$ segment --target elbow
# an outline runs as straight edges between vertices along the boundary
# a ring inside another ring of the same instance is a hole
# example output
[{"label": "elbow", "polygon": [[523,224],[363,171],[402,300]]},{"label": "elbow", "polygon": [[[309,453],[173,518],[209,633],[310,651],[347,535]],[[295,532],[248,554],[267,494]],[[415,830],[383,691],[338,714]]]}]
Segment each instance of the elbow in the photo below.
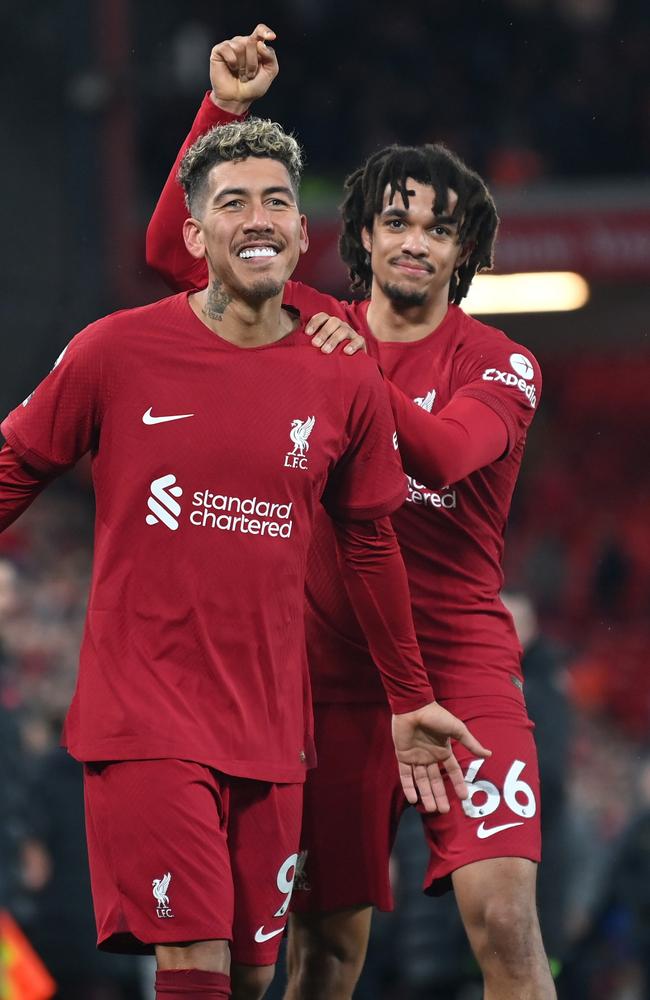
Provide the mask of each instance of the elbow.
[{"label": "elbow", "polygon": [[418,484],[434,490],[440,489],[464,478],[465,473],[460,467],[458,462],[448,459],[422,462],[422,456],[418,456],[420,461],[407,462],[406,457],[402,452],[402,457],[405,470],[411,479],[416,480]]},{"label": "elbow", "polygon": [[164,254],[161,250],[159,238],[148,230],[146,234],[145,249],[145,258],[147,265],[158,273],[167,281],[167,276],[162,262],[164,259]]}]

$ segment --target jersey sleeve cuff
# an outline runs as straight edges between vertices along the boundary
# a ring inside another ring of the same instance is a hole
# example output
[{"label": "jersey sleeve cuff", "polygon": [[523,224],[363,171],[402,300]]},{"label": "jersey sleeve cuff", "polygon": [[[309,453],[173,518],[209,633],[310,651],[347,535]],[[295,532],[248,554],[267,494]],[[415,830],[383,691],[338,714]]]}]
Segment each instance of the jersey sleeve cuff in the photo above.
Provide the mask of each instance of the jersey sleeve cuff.
[{"label": "jersey sleeve cuff", "polygon": [[247,116],[249,112],[239,115],[233,114],[217,106],[211,99],[211,91],[207,90],[205,95],[201,104],[199,111],[197,124],[201,125],[201,132],[217,125],[223,125],[243,121]]},{"label": "jersey sleeve cuff", "polygon": [[352,505],[338,506],[334,509],[327,508],[329,514],[336,519],[345,521],[374,520],[394,513],[405,501],[408,492],[405,478],[402,488],[390,498],[372,505],[362,506]]},{"label": "jersey sleeve cuff", "polygon": [[9,445],[20,460],[38,472],[49,473],[56,471],[63,471],[67,466],[48,458],[26,445],[15,432],[11,424],[11,418],[7,417],[0,426],[0,431]]},{"label": "jersey sleeve cuff", "polygon": [[392,714],[397,715],[413,712],[423,708],[436,700],[431,689],[429,687],[428,690],[411,696],[401,695],[396,697],[391,695],[387,696],[389,704]]}]

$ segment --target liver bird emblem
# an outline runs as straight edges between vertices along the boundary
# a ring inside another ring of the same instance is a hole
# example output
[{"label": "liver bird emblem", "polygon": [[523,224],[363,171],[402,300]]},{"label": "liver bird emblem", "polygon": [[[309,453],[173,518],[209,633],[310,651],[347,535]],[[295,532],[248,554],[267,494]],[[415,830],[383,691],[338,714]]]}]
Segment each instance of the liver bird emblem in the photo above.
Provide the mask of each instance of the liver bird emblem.
[{"label": "liver bird emblem", "polygon": [[414,398],[414,402],[418,404],[421,408],[430,413],[431,413],[433,404],[436,396],[436,390],[432,389],[424,396]]},{"label": "liver bird emblem", "polygon": [[167,892],[172,876],[170,872],[167,872],[161,879],[152,879],[153,894],[160,907],[169,907],[169,900]]},{"label": "liver bird emblem", "polygon": [[292,428],[290,432],[290,437],[294,445],[293,450],[290,454],[304,456],[305,452],[309,449],[308,439],[315,424],[315,417],[310,415],[306,420],[302,421],[298,419],[292,421]]}]

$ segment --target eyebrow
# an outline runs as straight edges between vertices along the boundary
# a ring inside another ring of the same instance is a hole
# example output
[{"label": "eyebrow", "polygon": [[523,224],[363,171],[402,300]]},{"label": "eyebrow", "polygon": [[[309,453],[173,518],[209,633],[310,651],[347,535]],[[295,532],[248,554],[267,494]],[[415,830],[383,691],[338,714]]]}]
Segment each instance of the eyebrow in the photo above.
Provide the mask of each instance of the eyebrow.
[{"label": "eyebrow", "polygon": [[[396,218],[405,219],[409,214],[407,210],[394,206],[390,205],[381,212],[382,217],[386,217],[391,216]],[[446,214],[437,215],[434,211],[433,216],[435,225],[443,225],[458,226],[458,219],[452,215]]]},{"label": "eyebrow", "polygon": [[[213,198],[213,203],[221,200],[226,197],[237,196],[245,196],[250,195],[250,189],[243,188],[231,187],[216,192]],[[265,197],[276,194],[283,194],[295,202],[295,195],[291,188],[279,185],[263,189],[262,196]]]}]

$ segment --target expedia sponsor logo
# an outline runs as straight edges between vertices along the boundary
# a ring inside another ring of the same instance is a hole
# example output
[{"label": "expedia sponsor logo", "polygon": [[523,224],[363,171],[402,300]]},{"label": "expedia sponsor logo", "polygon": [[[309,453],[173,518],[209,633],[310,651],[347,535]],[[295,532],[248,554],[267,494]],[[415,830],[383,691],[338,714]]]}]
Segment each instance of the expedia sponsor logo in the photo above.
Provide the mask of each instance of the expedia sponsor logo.
[{"label": "expedia sponsor logo", "polygon": [[481,377],[485,381],[499,382],[508,386],[516,388],[524,394],[533,409],[536,405],[537,401],[535,385],[530,382],[534,375],[533,365],[525,355],[519,354],[512,354],[509,359],[514,372],[504,372],[494,368],[487,368]]},{"label": "expedia sponsor logo", "polygon": [[293,522],[291,516],[293,503],[281,504],[253,497],[245,498],[224,495],[205,490],[193,493],[192,506],[196,508],[190,515],[190,522],[195,526],[215,528],[224,531],[235,531],[251,535],[265,535],[271,537],[289,538],[292,532]]},{"label": "expedia sponsor logo", "polygon": [[408,479],[408,494],[406,498],[406,502],[422,506],[439,509],[454,510],[457,508],[457,492],[455,488],[445,487],[438,491],[433,491],[409,476]]}]

